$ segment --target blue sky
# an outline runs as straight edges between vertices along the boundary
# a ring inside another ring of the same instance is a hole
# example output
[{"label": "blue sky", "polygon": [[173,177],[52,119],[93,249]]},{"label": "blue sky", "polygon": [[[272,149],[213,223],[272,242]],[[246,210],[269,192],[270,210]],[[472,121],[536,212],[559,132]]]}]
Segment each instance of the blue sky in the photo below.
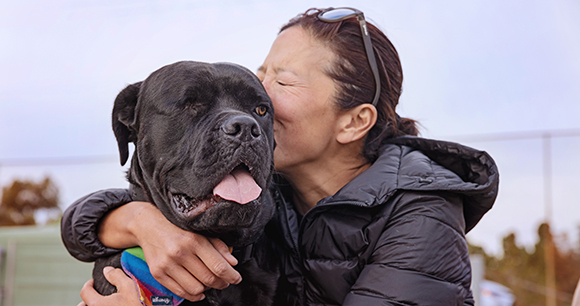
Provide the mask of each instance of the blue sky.
[{"label": "blue sky", "polygon": [[[289,19],[311,7],[352,6],[364,11],[367,18],[383,29],[400,53],[405,77],[404,88],[398,111],[403,116],[420,120],[424,137],[457,141],[489,152],[498,163],[501,176],[500,194],[494,208],[467,237],[497,253],[503,236],[512,231],[517,232],[519,244],[531,246],[535,241],[537,227],[545,216],[542,171],[542,143],[540,139],[501,141],[478,141],[474,135],[580,129],[580,3],[572,0],[538,1],[392,1],[388,0],[330,1],[302,0],[284,1],[82,1],[0,0],[0,170],[0,186],[14,179],[39,179],[49,174],[60,187],[63,208],[87,192],[110,187],[125,187],[123,168],[118,164],[116,145],[110,126],[110,113],[115,95],[128,84],[142,80],[159,67],[180,60],[238,63],[254,70],[262,63],[280,26]],[[554,226],[557,233],[567,233],[577,242],[580,222],[580,202],[576,192],[580,187],[580,136],[552,139],[553,190],[552,203]],[[43,160],[110,155],[110,162],[87,165],[42,165]]]}]

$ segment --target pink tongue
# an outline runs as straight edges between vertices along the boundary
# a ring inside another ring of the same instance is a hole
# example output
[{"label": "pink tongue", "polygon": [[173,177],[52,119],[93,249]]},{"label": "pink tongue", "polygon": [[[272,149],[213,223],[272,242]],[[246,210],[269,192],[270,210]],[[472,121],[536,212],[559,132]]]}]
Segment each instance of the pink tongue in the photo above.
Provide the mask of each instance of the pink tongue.
[{"label": "pink tongue", "polygon": [[240,169],[236,169],[225,177],[213,190],[214,195],[220,196],[221,198],[241,204],[246,204],[258,198],[262,189],[257,184],[250,174],[246,170]]}]

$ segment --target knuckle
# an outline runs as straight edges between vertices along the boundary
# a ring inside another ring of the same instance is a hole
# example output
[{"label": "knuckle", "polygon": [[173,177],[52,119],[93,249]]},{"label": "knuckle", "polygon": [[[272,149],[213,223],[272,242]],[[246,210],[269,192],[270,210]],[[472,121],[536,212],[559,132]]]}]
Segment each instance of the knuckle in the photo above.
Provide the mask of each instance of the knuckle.
[{"label": "knuckle", "polygon": [[164,269],[157,266],[153,267],[150,267],[150,271],[152,276],[157,280],[163,280],[165,276],[165,272],[164,274],[165,269]]},{"label": "knuckle", "polygon": [[157,258],[156,257],[154,261],[153,259],[149,265],[150,266],[150,270],[165,270],[169,268],[171,263],[172,262],[170,258],[163,256],[161,256]]},{"label": "knuckle", "polygon": [[194,301],[199,299],[199,295],[203,294],[205,287],[201,284],[197,282],[191,282],[193,283],[189,283],[186,287],[182,287],[168,288],[169,289],[174,293],[177,295],[187,299],[187,300]]},{"label": "knuckle", "polygon": [[230,267],[228,264],[221,262],[214,265],[214,273],[219,277],[225,276]]},{"label": "knuckle", "polygon": [[228,250],[228,247],[224,242],[217,238],[214,238],[214,240],[212,240],[212,243],[216,249],[221,250]]},{"label": "knuckle", "polygon": [[194,283],[196,284],[190,284],[190,285],[187,289],[187,294],[190,296],[197,296],[203,293],[205,289],[205,288],[202,284],[198,283]]},{"label": "knuckle", "polygon": [[184,289],[182,288],[177,288],[173,290],[171,290],[179,296],[182,296],[190,294]]},{"label": "knuckle", "polygon": [[206,275],[203,279],[203,283],[208,286],[211,287],[217,283],[219,279],[216,276],[212,275]]},{"label": "knuckle", "polygon": [[184,252],[182,248],[178,247],[172,247],[167,250],[168,255],[170,259],[182,258],[184,256]]},{"label": "knuckle", "polygon": [[202,243],[202,239],[206,239],[202,236],[194,233],[188,233],[188,240],[190,240],[192,244],[196,246]]},{"label": "knuckle", "polygon": [[186,298],[189,298],[190,296],[186,291],[181,288],[175,288],[170,290],[178,296]]},{"label": "knuckle", "polygon": [[213,244],[218,245],[225,244],[219,239],[214,237],[212,238],[208,238],[208,240]]}]

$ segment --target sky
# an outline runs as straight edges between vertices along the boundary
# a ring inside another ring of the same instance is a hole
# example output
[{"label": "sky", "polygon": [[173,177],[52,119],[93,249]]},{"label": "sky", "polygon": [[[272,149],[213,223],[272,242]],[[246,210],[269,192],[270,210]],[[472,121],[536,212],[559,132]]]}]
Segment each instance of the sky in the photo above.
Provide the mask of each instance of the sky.
[{"label": "sky", "polygon": [[[124,176],[125,167],[120,166],[115,140],[110,125],[110,115],[115,96],[127,85],[142,80],[161,66],[182,60],[210,62],[234,62],[255,70],[261,65],[280,27],[291,18],[311,7],[350,6],[363,11],[367,19],[385,32],[400,53],[404,74],[403,93],[397,110],[400,115],[419,120],[423,137],[455,141],[486,151],[496,160],[500,173],[500,192],[494,207],[467,236],[470,242],[481,245],[491,253],[501,252],[501,238],[515,231],[518,244],[531,248],[536,243],[538,226],[549,214],[556,235],[568,234],[571,243],[577,243],[580,226],[580,179],[580,18],[580,2],[573,0],[536,1],[525,0],[421,1],[361,0],[351,1],[302,0],[142,1],[102,1],[0,0],[0,165],[0,186],[5,186],[15,179],[39,180],[49,175],[60,189],[62,209],[83,195],[100,189],[127,187]],[[544,170],[545,152],[541,135],[551,134],[550,148],[551,176],[546,176]],[[551,184],[546,184],[546,177],[551,177]]]}]

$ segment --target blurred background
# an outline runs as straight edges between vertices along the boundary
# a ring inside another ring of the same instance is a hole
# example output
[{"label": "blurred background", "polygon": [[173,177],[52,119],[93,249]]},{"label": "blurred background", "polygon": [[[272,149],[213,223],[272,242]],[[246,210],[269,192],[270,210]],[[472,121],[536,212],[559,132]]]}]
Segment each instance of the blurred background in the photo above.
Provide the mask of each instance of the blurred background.
[{"label": "blurred background", "polygon": [[[127,187],[110,124],[110,115],[115,95],[127,85],[144,79],[154,70],[176,61],[234,62],[255,70],[260,66],[280,28],[289,19],[311,7],[350,6],[363,10],[367,19],[385,32],[400,53],[405,78],[398,113],[421,122],[423,137],[454,141],[486,151],[496,160],[500,173],[500,193],[494,207],[467,236],[472,252],[483,267],[481,276],[494,284],[482,283],[481,298],[490,301],[497,292],[505,292],[511,301],[480,305],[512,305],[515,297],[516,305],[569,305],[580,273],[580,201],[577,195],[580,185],[580,4],[577,0],[527,1],[476,0],[472,1],[311,0],[127,1],[90,1],[0,0],[0,185],[2,189],[0,223],[4,225],[49,224],[43,227],[0,228],[0,244],[4,251],[0,281],[3,288],[2,305],[23,305],[38,303],[28,294],[28,300],[17,293],[19,287],[36,291],[50,283],[18,283],[20,244],[32,245],[58,237],[58,221],[61,211],[81,196],[100,189]],[[56,271],[77,296],[66,302],[76,305],[82,281],[65,277],[68,265],[77,264],[72,258],[60,259],[65,252],[59,244],[53,251],[39,252],[31,248],[31,262],[40,263],[39,254],[57,254],[50,258],[62,265]]]}]

